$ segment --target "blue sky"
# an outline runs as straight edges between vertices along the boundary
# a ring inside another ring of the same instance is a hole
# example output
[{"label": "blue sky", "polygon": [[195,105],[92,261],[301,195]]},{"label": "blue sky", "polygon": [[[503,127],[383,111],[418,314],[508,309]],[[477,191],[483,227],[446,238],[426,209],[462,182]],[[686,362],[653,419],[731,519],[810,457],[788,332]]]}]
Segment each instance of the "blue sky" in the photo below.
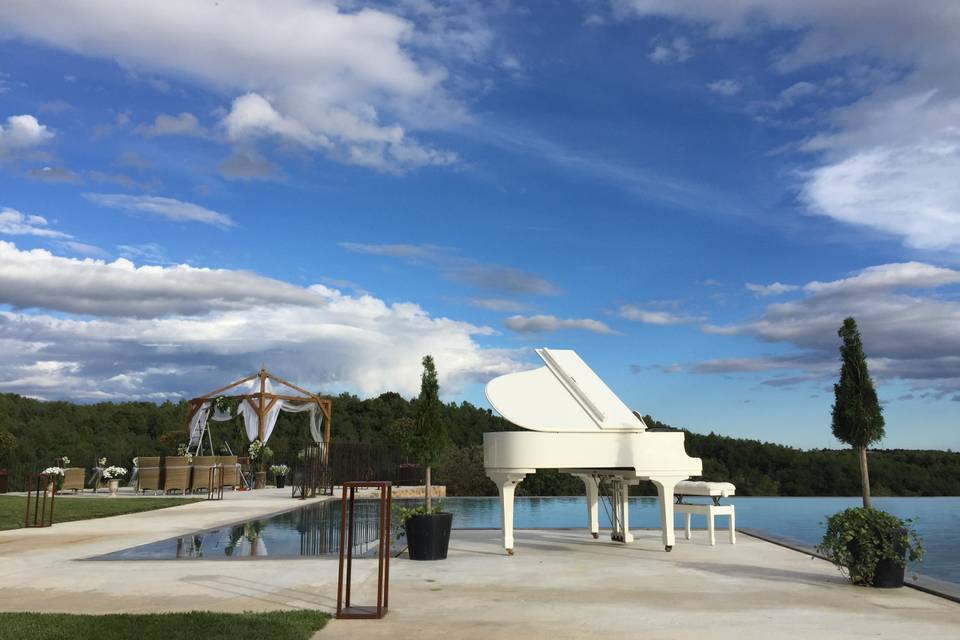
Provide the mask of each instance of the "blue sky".
[{"label": "blue sky", "polygon": [[436,356],[446,397],[483,403],[482,384],[493,376],[535,365],[532,347],[575,348],[630,405],[670,424],[809,447],[836,446],[828,427],[833,383],[839,368],[836,331],[846,314],[858,317],[887,418],[886,447],[958,448],[960,405],[960,82],[955,78],[960,13],[953,2],[869,2],[871,19],[828,2],[791,3],[749,0],[719,8],[714,2],[592,1],[553,3],[313,2],[286,0],[270,4],[223,0],[218,3],[61,2],[58,10],[12,1],[0,14],[0,356],[0,389],[53,400],[170,399],[203,392],[263,364],[312,388],[372,395],[387,390],[416,393],[421,354]]}]

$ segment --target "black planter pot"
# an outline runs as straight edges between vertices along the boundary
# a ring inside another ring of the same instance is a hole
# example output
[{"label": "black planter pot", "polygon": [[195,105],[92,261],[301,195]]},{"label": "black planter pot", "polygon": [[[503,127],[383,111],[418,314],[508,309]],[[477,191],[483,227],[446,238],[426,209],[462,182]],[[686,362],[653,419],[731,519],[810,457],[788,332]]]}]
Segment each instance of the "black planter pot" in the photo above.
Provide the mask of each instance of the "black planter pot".
[{"label": "black planter pot", "polygon": [[872,587],[883,588],[898,588],[904,586],[905,566],[894,560],[884,559],[878,562],[876,566],[872,583]]},{"label": "black planter pot", "polygon": [[285,476],[278,476],[275,478],[276,488],[281,489],[285,487]]},{"label": "black planter pot", "polygon": [[405,526],[409,558],[413,560],[441,560],[447,557],[449,541],[452,524],[452,513],[439,513],[413,516],[407,519]]}]

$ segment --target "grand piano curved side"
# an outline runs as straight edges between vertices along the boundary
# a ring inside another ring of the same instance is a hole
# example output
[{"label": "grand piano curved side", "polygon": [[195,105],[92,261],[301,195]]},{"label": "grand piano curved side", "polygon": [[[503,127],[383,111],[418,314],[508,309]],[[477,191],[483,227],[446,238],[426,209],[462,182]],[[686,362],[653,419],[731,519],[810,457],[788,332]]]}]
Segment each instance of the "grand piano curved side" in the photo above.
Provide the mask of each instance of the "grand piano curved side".
[{"label": "grand piano curved side", "polygon": [[587,513],[590,531],[596,539],[599,533],[598,516],[599,482],[605,479],[612,485],[614,497],[612,539],[625,543],[634,540],[629,531],[628,487],[648,479],[657,487],[664,547],[669,552],[674,544],[673,491],[677,483],[702,472],[702,461],[685,454],[683,432],[649,432],[641,418],[627,407],[573,350],[536,349],[544,364],[541,368],[496,377],[486,385],[485,393],[492,407],[510,422],[528,431],[484,433],[484,465],[488,476],[496,483],[501,498],[504,550],[513,555],[513,505],[516,485],[528,474],[542,468],[554,468],[580,477],[586,487]]}]

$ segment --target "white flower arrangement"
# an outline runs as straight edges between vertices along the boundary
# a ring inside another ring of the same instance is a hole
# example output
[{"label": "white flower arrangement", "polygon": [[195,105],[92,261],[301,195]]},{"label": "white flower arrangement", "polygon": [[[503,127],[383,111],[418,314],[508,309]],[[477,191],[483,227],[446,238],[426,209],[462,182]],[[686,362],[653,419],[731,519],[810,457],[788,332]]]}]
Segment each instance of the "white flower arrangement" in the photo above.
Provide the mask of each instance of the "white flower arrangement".
[{"label": "white flower arrangement", "polygon": [[278,464],[276,465],[271,465],[270,470],[275,476],[279,476],[284,477],[289,473],[289,467],[284,464]]},{"label": "white flower arrangement", "polygon": [[65,475],[65,468],[53,466],[55,467],[49,467],[43,470],[42,474],[50,476],[55,475],[61,476],[61,477]]},{"label": "white flower arrangement", "polygon": [[110,466],[105,468],[102,473],[103,477],[109,480],[118,480],[124,478],[128,473],[127,469],[122,467],[116,466]]},{"label": "white flower arrangement", "polygon": [[107,462],[107,458],[106,457],[102,457],[98,459],[98,465],[101,469],[102,468],[106,467]]},{"label": "white flower arrangement", "polygon": [[69,458],[63,455],[60,459],[62,466],[65,467],[69,466],[71,462]]}]

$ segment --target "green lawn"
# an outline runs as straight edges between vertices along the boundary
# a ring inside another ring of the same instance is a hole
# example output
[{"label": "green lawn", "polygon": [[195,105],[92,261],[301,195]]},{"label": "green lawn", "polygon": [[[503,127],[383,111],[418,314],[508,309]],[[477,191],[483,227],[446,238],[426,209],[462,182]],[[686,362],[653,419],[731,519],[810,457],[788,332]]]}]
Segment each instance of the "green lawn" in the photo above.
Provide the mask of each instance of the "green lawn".
[{"label": "green lawn", "polygon": [[117,640],[132,638],[139,640],[171,640],[179,638],[200,638],[204,640],[239,640],[249,638],[272,640],[306,640],[327,623],[329,616],[318,611],[279,612],[228,614],[200,612],[158,614],[122,614],[97,616],[93,615],[19,613],[0,613],[0,640],[78,640],[90,638]]},{"label": "green lawn", "polygon": [[[191,503],[197,500],[177,498],[106,498],[74,498],[57,496],[54,506],[54,523],[104,517],[146,511]],[[26,498],[22,496],[0,496],[0,530],[20,528],[23,524]]]}]

